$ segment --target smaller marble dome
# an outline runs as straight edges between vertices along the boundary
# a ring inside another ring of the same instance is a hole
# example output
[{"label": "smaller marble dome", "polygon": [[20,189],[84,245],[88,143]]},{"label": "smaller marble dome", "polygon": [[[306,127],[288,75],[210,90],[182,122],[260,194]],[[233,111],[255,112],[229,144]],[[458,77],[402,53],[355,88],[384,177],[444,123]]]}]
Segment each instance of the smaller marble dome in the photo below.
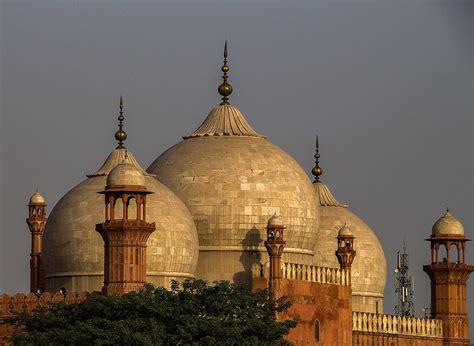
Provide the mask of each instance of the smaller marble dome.
[{"label": "smaller marble dome", "polygon": [[352,282],[352,307],[353,311],[377,313],[377,305],[382,306],[387,273],[385,254],[375,232],[362,220],[349,209],[347,205],[338,202],[327,186],[320,181],[313,182],[315,194],[319,203],[319,221],[317,239],[314,250],[313,264],[320,267],[338,268],[339,264],[334,252],[337,248],[337,237],[348,232],[355,238],[354,249],[357,253],[354,259],[351,270]]},{"label": "smaller marble dome", "polygon": [[444,215],[435,222],[432,228],[432,236],[451,235],[464,235],[464,228],[461,222],[452,215],[448,209]]},{"label": "smaller marble dome", "polygon": [[338,233],[338,237],[353,237],[353,234],[350,228],[345,224],[344,225],[344,226],[339,229]]},{"label": "smaller marble dome", "polygon": [[275,212],[274,215],[268,220],[267,227],[282,226],[283,226],[283,224],[279,217]]},{"label": "smaller marble dome", "polygon": [[29,204],[45,204],[45,200],[43,196],[37,191],[36,190],[35,194],[30,197]]},{"label": "smaller marble dome", "polygon": [[145,176],[136,167],[129,159],[127,155],[123,161],[114,168],[113,168],[107,178],[107,186],[120,185],[124,185],[145,186]]}]

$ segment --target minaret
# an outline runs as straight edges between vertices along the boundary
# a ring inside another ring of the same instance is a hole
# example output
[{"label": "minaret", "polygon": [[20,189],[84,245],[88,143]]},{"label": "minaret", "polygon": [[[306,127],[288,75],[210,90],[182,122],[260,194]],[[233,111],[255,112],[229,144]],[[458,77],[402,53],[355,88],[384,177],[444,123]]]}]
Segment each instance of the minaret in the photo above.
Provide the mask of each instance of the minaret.
[{"label": "minaret", "polygon": [[[132,291],[139,291],[146,282],[146,243],[150,235],[155,229],[155,224],[146,222],[146,196],[151,193],[146,187],[145,176],[130,160],[126,154],[125,159],[112,170],[107,177],[107,184],[104,191],[100,192],[105,195],[105,222],[96,225],[96,231],[100,233],[104,241],[104,285],[102,290],[105,295],[120,295]],[[123,114],[122,96],[120,102],[119,129],[115,136],[119,143],[118,148],[123,148],[123,142],[127,136],[122,128]]]},{"label": "minaret", "polygon": [[264,243],[270,258],[270,270],[269,279],[270,291],[277,297],[280,285],[280,281],[282,278],[281,259],[286,243],[284,239],[284,232],[285,228],[276,213],[269,219],[267,226],[267,239]]},{"label": "minaret", "polygon": [[30,270],[30,292],[34,292],[43,291],[45,286],[44,283],[44,273],[41,256],[42,254],[42,240],[45,227],[47,220],[45,199],[37,192],[30,198],[28,206],[29,213],[26,221],[30,230],[31,236]]},{"label": "minaret", "polygon": [[357,251],[354,250],[354,237],[352,232],[346,224],[338,231],[337,239],[338,249],[334,252],[337,258],[340,265],[340,268],[348,272],[349,284],[351,283],[351,267]]},{"label": "minaret", "polygon": [[470,273],[474,271],[474,266],[465,263],[465,258],[466,242],[470,240],[465,237],[463,225],[447,210],[445,214],[433,225],[431,237],[426,240],[431,242],[431,264],[423,266],[423,270],[429,275],[431,282],[431,313],[432,317],[443,321],[443,337],[444,341],[443,345],[469,345],[469,324],[467,312],[467,283]]}]

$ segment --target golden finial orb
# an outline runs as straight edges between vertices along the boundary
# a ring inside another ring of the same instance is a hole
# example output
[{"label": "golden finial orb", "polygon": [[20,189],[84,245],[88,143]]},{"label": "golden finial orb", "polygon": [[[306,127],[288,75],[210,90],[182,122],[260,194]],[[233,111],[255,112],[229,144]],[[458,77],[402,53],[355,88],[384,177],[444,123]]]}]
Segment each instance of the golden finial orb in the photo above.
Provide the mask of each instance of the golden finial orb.
[{"label": "golden finial orb", "polygon": [[322,168],[320,167],[315,167],[312,169],[312,173],[319,181],[319,176],[321,176],[323,172]]},{"label": "golden finial orb", "polygon": [[123,142],[125,139],[126,141],[127,135],[125,131],[121,129],[118,129],[120,130],[116,131],[115,135],[115,139],[120,142]]},{"label": "golden finial orb", "polygon": [[230,96],[233,90],[232,86],[226,82],[225,82],[221,84],[218,89],[219,94],[223,96],[223,100],[222,98],[223,102],[225,97],[227,102],[227,96]]}]

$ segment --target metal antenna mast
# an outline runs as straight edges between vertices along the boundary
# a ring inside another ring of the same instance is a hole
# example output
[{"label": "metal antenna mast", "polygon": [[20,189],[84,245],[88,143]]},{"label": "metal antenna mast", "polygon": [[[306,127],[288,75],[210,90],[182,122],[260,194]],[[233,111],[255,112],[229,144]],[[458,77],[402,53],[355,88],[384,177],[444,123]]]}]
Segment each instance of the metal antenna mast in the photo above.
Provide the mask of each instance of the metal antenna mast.
[{"label": "metal antenna mast", "polygon": [[397,251],[397,266],[394,271],[395,273],[395,291],[398,295],[398,303],[394,309],[396,315],[403,316],[414,316],[414,280],[413,276],[408,276],[409,264],[409,256],[406,250],[405,242],[404,241],[403,252]]}]

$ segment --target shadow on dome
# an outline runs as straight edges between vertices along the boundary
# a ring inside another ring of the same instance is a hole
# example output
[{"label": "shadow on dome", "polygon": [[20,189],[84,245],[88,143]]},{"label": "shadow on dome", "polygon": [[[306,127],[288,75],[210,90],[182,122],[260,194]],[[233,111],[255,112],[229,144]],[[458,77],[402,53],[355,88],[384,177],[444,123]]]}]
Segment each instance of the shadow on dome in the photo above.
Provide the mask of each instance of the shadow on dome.
[{"label": "shadow on dome", "polygon": [[259,229],[254,225],[246,234],[245,238],[242,241],[242,252],[239,259],[244,269],[243,271],[235,273],[233,276],[233,282],[237,284],[251,284],[252,274],[252,267],[255,263],[259,263],[261,260],[261,254],[258,249],[263,240],[261,238]]}]

